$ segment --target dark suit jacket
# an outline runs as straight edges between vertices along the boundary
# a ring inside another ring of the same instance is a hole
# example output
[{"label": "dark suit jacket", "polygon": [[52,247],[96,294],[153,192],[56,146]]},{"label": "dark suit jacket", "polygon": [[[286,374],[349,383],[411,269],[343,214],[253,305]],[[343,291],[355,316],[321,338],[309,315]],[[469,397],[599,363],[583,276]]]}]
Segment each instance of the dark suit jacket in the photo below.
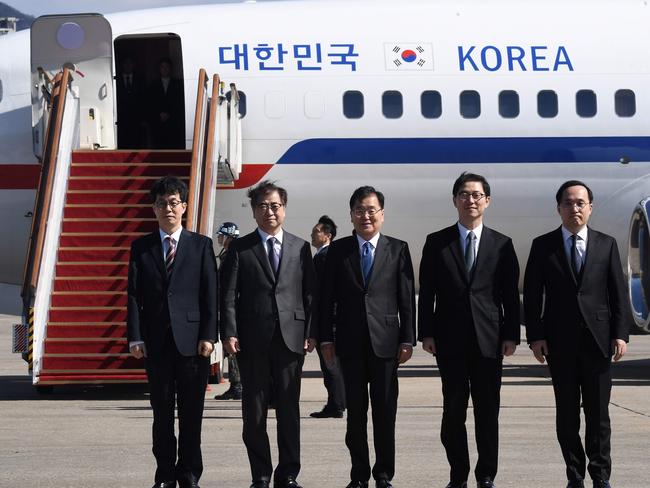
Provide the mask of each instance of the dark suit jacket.
[{"label": "dark suit jacket", "polygon": [[419,275],[420,284],[419,305],[419,339],[434,337],[437,355],[454,355],[463,353],[468,345],[473,326],[481,353],[484,357],[493,358],[499,356],[501,343],[506,340],[520,342],[520,304],[518,287],[519,271],[518,262],[511,239],[485,226],[482,232],[473,273],[470,277],[466,270],[458,226],[454,225],[428,235],[423,251]]},{"label": "dark suit jacket", "polygon": [[[150,121],[153,129],[156,148],[181,149],[185,149],[185,117],[183,83],[182,81],[171,77],[169,83],[166,93],[160,79],[155,80],[149,87],[148,100]],[[159,113],[164,112],[169,114],[170,118],[165,122],[161,122]]]},{"label": "dark suit jacket", "polygon": [[335,342],[337,355],[342,357],[359,355],[359,345],[365,343],[364,336],[369,333],[371,346],[376,356],[384,358],[396,357],[399,345],[403,343],[415,344],[415,300],[413,268],[407,242],[380,234],[375,253],[370,282],[365,286],[362,274],[358,241],[356,235],[335,240],[329,247],[322,292],[319,331],[319,342]]},{"label": "dark suit jacket", "polygon": [[631,317],[618,249],[615,241],[612,237],[589,228],[585,261],[579,278],[574,277],[565,252],[561,228],[536,238],[533,242],[526,269],[524,283],[524,299],[525,319],[528,342],[546,339],[551,353],[575,350],[581,327],[588,327],[604,356],[609,356],[611,339],[622,339],[627,341],[631,322]]},{"label": "dark suit jacket", "polygon": [[325,266],[327,255],[331,244],[321,250],[321,251],[314,255],[313,260],[316,276],[319,283],[323,279],[325,270]]},{"label": "dark suit jacket", "polygon": [[168,281],[163,256],[162,244],[158,230],[134,241],[131,247],[128,281],[128,301],[127,332],[129,341],[145,341],[148,355],[153,356],[161,352],[167,327],[171,326],[177,349],[184,356],[197,356],[198,340],[216,341],[217,336],[217,280],[215,259],[211,239],[184,229],[181,234],[175,257],[173,270]]},{"label": "dark suit jacket", "polygon": [[221,339],[237,336],[242,350],[269,350],[277,320],[285,343],[291,351],[302,354],[304,350],[304,340],[311,336],[311,312],[315,294],[315,277],[309,243],[285,231],[283,235],[282,255],[276,280],[270,265],[266,249],[257,230],[231,243],[222,270],[222,298],[223,304],[220,328]]}]

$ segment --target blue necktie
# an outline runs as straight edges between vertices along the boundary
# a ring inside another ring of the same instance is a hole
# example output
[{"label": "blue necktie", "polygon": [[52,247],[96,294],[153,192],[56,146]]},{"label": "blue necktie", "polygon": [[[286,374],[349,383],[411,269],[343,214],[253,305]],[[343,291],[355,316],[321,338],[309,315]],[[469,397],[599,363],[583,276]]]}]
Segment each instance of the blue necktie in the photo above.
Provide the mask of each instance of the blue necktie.
[{"label": "blue necktie", "polygon": [[362,270],[365,284],[369,284],[368,283],[372,269],[373,261],[372,248],[372,244],[367,241],[363,244],[362,259]]},{"label": "blue necktie", "polygon": [[272,237],[267,240],[267,247],[269,260],[270,264],[275,276],[277,276],[279,263],[278,261],[278,257],[275,251],[275,244],[276,238]]}]

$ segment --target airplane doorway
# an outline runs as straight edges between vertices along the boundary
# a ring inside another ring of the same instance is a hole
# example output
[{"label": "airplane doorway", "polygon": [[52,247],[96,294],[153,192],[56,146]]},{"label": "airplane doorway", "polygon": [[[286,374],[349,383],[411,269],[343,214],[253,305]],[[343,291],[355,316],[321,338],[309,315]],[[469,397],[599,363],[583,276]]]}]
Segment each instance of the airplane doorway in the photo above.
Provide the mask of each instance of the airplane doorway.
[{"label": "airplane doorway", "polygon": [[117,102],[116,106],[117,122],[117,148],[122,149],[185,149],[185,124],[184,89],[181,38],[175,34],[162,34],[136,35],[121,36],[115,39],[114,46],[116,73],[115,79]]}]

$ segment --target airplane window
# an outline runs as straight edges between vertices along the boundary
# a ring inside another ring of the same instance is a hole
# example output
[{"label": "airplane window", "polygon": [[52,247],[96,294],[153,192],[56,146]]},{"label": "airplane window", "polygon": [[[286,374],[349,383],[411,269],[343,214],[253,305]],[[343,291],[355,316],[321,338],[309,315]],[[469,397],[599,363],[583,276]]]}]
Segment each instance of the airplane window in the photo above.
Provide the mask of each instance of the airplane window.
[{"label": "airplane window", "polygon": [[596,94],[591,90],[579,90],[576,94],[576,108],[577,114],[581,117],[589,118],[595,116],[597,112],[597,103]]},{"label": "airplane window", "polygon": [[499,109],[499,113],[502,117],[507,118],[516,118],[519,114],[520,110],[519,101],[519,97],[517,92],[512,90],[504,90],[499,93],[498,102]]},{"label": "airplane window", "polygon": [[537,107],[538,115],[543,118],[553,118],[557,116],[558,112],[558,98],[556,93],[552,90],[542,90],[538,92],[537,99]]},{"label": "airplane window", "polygon": [[442,112],[441,96],[438,91],[429,91],[431,90],[422,92],[421,97],[421,112],[423,117],[432,119],[440,117]]},{"label": "airplane window", "polygon": [[[246,98],[246,94],[242,91],[238,91],[239,97],[239,113],[241,118],[244,118],[247,112]],[[226,96],[227,100],[230,101],[231,99],[231,91],[227,91]]]},{"label": "airplane window", "polygon": [[627,89],[621,89],[615,92],[615,110],[616,114],[620,117],[631,117],[635,115],[636,111],[635,93],[631,90]]},{"label": "airplane window", "polygon": [[364,113],[364,101],[363,94],[358,91],[346,91],[343,95],[343,112],[346,118],[356,119],[362,117]]},{"label": "airplane window", "polygon": [[382,112],[385,117],[393,119],[402,117],[403,112],[403,102],[402,95],[399,91],[395,91],[391,90],[383,93],[382,98]]},{"label": "airplane window", "polygon": [[480,96],[478,92],[473,90],[467,90],[460,93],[460,112],[463,118],[473,119],[479,117],[481,112],[481,107]]}]

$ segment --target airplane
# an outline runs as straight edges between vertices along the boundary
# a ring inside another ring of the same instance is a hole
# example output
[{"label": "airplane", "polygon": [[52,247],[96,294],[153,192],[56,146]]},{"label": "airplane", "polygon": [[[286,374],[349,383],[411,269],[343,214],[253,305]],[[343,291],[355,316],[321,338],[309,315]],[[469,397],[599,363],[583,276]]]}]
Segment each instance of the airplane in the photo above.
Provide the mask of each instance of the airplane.
[{"label": "airplane", "polygon": [[[616,237],[629,286],[636,329],[650,332],[648,265],[650,174],[650,63],[644,47],[650,44],[650,6],[638,1],[556,0],[541,3],[530,0],[454,1],[407,0],[402,2],[313,0],[297,2],[240,3],[151,9],[104,15],[83,14],[40,17],[30,29],[0,37],[0,216],[7,232],[0,242],[0,282],[20,284],[38,177],[42,132],[37,80],[39,66],[52,76],[66,64],[73,67],[79,84],[101,82],[105,92],[84,93],[103,118],[88,140],[98,151],[120,147],[117,132],[116,76],[125,57],[137,58],[137,69],[152,81],[159,57],[170,57],[175,75],[184,81],[185,147],[191,147],[196,81],[200,67],[236,84],[242,95],[243,172],[233,187],[217,192],[214,222],[236,221],[244,233],[255,228],[245,191],[261,179],[275,180],[289,191],[286,229],[306,238],[320,215],[329,214],[340,226],[339,234],[350,232],[348,199],[355,187],[371,184],[386,194],[386,233],[409,242],[416,269],[426,234],[455,222],[451,185],[462,170],[484,174],[492,186],[492,200],[485,223],[513,238],[523,274],[532,238],[560,225],[553,195],[563,180],[580,179],[590,184],[595,196],[591,225]],[[94,54],[83,51],[92,44]]]}]

